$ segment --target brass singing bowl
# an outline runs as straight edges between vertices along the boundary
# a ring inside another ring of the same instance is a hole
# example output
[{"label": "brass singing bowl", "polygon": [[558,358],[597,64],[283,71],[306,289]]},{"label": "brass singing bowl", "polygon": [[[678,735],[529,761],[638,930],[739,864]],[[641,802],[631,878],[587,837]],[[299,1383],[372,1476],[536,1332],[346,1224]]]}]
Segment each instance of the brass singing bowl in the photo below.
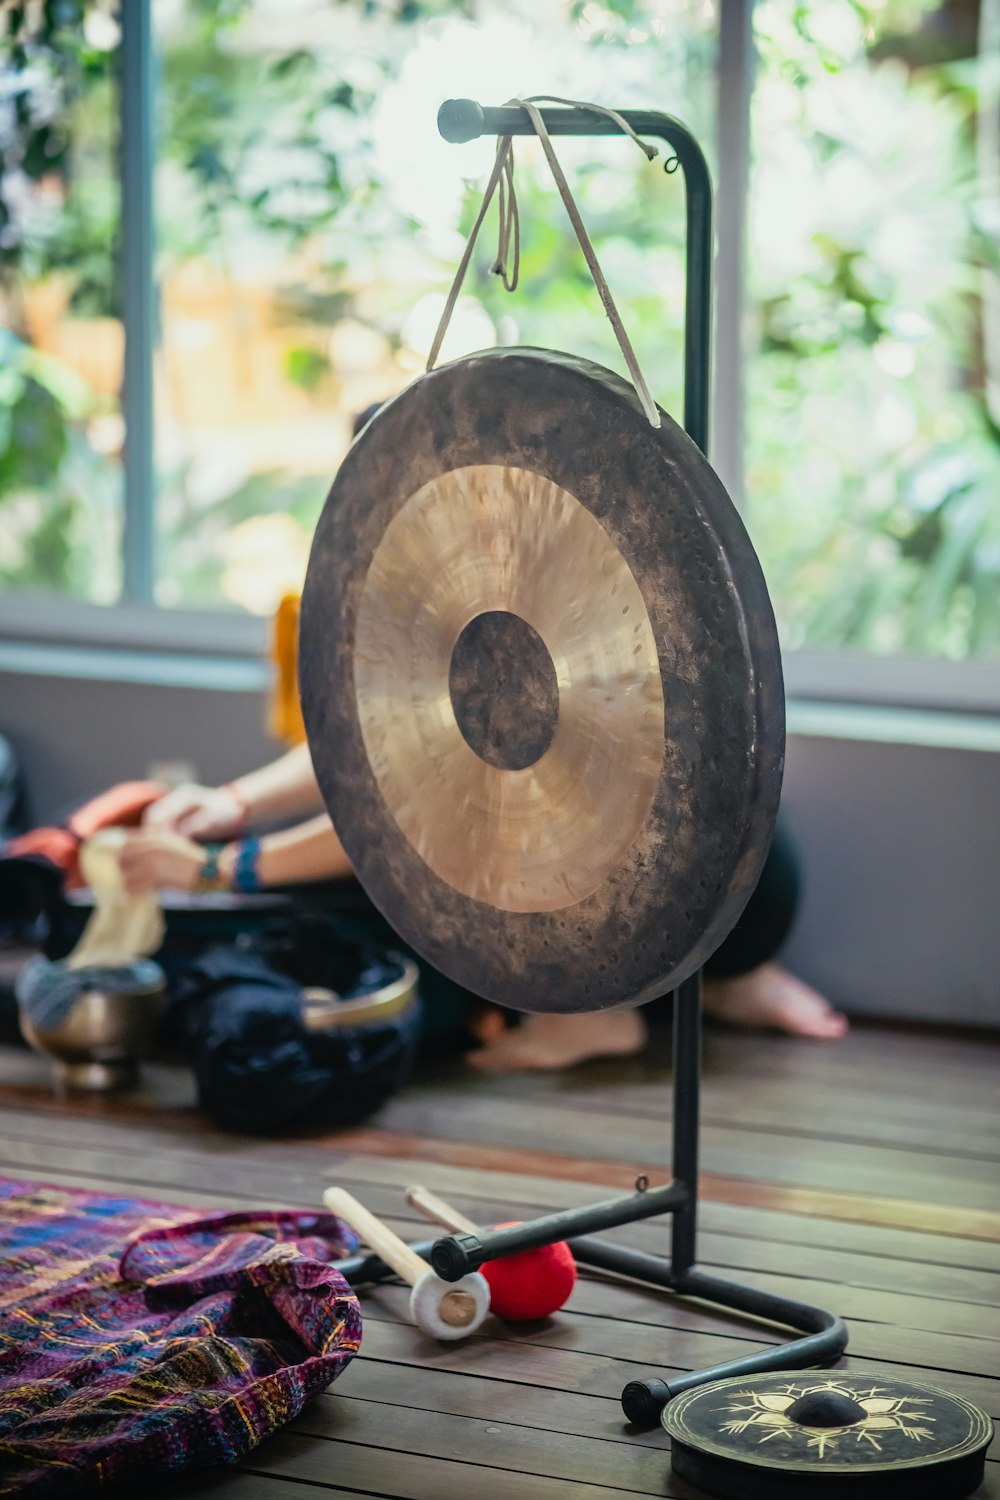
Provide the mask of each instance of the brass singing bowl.
[{"label": "brass singing bowl", "polygon": [[304,988],[302,1010],[304,1027],[309,1031],[329,1032],[347,1028],[382,1024],[408,1011],[416,1002],[419,982],[419,970],[413,959],[391,951],[387,956],[401,966],[402,974],[376,990],[344,1001],[337,992],[324,987],[308,986]]},{"label": "brass singing bowl", "polygon": [[131,1086],[139,1075],[138,1061],[155,1053],[167,1000],[165,981],[161,975],[117,993],[95,988],[84,990],[59,1025],[37,1028],[24,1010],[19,1018],[23,1037],[33,1049],[53,1059],[56,1083],[72,1089],[105,1092]]}]

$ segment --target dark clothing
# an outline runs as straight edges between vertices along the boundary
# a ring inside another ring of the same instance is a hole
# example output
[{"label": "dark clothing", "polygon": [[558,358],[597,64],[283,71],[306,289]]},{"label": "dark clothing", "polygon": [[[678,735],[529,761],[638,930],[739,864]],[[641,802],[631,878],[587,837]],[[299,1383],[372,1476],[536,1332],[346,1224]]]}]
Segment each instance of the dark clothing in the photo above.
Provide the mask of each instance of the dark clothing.
[{"label": "dark clothing", "polygon": [[750,972],[774,957],[789,935],[799,903],[801,878],[797,849],[784,821],[780,821],[759,882],[736,926],[704,966],[706,975],[713,978],[730,978]]},{"label": "dark clothing", "polygon": [[332,917],[304,913],[232,944],[213,947],[179,972],[172,987],[169,1027],[190,1058],[198,1086],[199,1104],[217,1123],[234,1130],[272,1134],[309,1125],[328,1127],[355,1124],[375,1112],[404,1083],[416,1051],[420,1027],[420,1007],[416,1003],[384,1020],[327,1029],[310,1029],[303,1015],[303,985],[334,989],[344,1001],[374,992],[402,975],[402,966],[380,950],[346,937]]}]

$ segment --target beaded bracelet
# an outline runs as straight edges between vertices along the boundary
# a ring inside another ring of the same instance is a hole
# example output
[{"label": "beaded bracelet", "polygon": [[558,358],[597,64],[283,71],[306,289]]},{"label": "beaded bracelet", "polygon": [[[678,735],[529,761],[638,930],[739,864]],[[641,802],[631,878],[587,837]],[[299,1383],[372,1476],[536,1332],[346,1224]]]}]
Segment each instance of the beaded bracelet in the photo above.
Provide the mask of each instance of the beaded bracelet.
[{"label": "beaded bracelet", "polygon": [[252,837],[241,841],[238,847],[232,881],[232,890],[243,893],[252,893],[261,890],[261,884],[258,867],[261,850],[260,838]]}]

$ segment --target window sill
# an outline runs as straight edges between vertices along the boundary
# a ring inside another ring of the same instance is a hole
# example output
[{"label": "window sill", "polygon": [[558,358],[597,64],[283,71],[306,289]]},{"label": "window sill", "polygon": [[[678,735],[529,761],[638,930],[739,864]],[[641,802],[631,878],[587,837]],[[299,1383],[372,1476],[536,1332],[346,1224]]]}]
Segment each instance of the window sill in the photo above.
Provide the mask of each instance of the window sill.
[{"label": "window sill", "polygon": [[877,656],[851,650],[823,651],[805,649],[785,653],[783,660],[787,698],[826,703],[935,711],[941,713],[1000,715],[1000,660],[955,661],[908,655]]},{"label": "window sill", "polygon": [[[217,666],[224,658],[259,664],[268,649],[269,621],[234,610],[175,610],[139,605],[96,606],[55,596],[9,595],[0,599],[0,644],[62,648],[66,655],[88,647],[110,656],[177,658],[179,673],[181,658],[212,658]],[[838,705],[933,711],[940,714],[1000,715],[1000,661],[950,661],[907,655],[876,657],[861,652],[800,650],[784,654],[785,688],[789,700]],[[111,659],[101,667],[102,673],[114,675]],[[121,672],[140,668],[124,664]],[[152,676],[136,680],[159,681]]]},{"label": "window sill", "polygon": [[1000,753],[1000,716],[866,704],[854,704],[789,698],[787,702],[787,732],[790,737],[823,738],[926,748]]},{"label": "window sill", "polygon": [[268,620],[233,610],[172,610],[149,605],[127,604],[100,606],[55,596],[9,594],[0,600],[0,643],[12,642],[74,649],[81,647],[104,649],[112,653],[157,652],[180,655],[260,659],[267,650]]},{"label": "window sill", "polygon": [[83,645],[72,645],[38,641],[0,640],[0,671],[24,675],[233,692],[262,692],[269,684],[269,667],[260,656],[209,655],[203,652],[139,650]]},{"label": "window sill", "polygon": [[[0,640],[0,671],[37,676],[231,692],[262,693],[269,683],[269,668],[261,656],[214,654],[186,650],[158,651],[22,640]],[[996,753],[1000,751],[1000,714],[976,713],[858,701],[833,701],[792,693],[787,702],[788,731],[791,736],[823,738]],[[787,674],[794,679],[797,668]]]}]

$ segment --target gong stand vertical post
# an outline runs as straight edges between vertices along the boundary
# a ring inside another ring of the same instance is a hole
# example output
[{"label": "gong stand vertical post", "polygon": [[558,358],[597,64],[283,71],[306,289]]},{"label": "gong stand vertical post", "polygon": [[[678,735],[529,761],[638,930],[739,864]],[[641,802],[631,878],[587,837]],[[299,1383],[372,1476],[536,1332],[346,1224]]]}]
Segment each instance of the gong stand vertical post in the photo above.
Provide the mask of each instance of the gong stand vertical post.
[{"label": "gong stand vertical post", "polygon": [[[579,1263],[790,1328],[804,1336],[708,1369],[630,1382],[621,1396],[625,1416],[635,1424],[652,1425],[667,1402],[681,1391],[724,1377],[832,1363],[846,1348],[847,1331],[842,1319],[824,1310],[702,1273],[695,1266],[698,1181],[699,1090],[701,1067],[701,972],[684,981],[673,994],[673,1100],[672,1183],[652,1189],[641,1178],[633,1194],[482,1234],[452,1236],[418,1247],[443,1279],[454,1282],[491,1259],[567,1239]],[[707,163],[696,140],[679,120],[657,111],[625,110],[618,112],[639,137],[659,137],[673,149],[666,170],[682,167],[686,191],[686,257],[684,371],[684,427],[702,452],[707,452],[710,387],[712,192]],[[439,131],[449,142],[462,143],[485,135],[501,137],[536,133],[528,112],[519,106],[484,107],[471,100],[456,99],[444,102],[438,116]],[[662,1214],[672,1215],[671,1253],[668,1260],[593,1237],[596,1232]],[[563,107],[540,111],[549,135],[600,136],[622,134],[614,119],[583,108]],[[364,1280],[377,1265],[370,1256],[351,1263],[352,1279]]]}]

